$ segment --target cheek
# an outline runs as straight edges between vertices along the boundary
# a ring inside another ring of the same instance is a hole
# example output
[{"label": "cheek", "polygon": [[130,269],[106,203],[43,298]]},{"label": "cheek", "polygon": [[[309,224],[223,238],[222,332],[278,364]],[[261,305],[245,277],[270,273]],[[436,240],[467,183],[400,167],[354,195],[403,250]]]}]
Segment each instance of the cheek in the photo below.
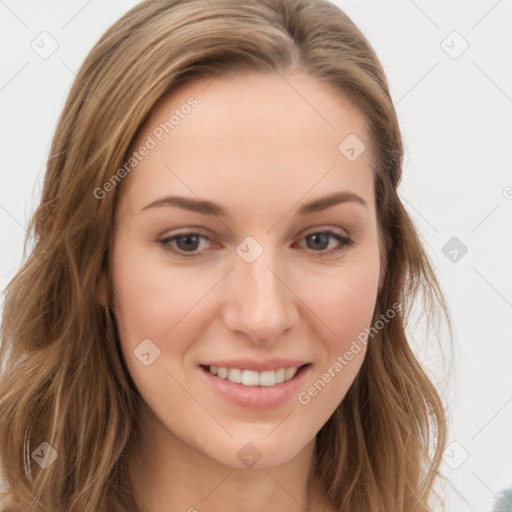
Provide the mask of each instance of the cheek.
[{"label": "cheek", "polygon": [[379,268],[379,258],[374,253],[370,253],[367,258],[359,258],[357,262],[348,262],[334,271],[330,268],[327,276],[311,275],[303,281],[302,296],[307,306],[314,312],[318,319],[317,330],[321,337],[322,345],[329,350],[341,349],[354,338],[371,323],[378,292]]},{"label": "cheek", "polygon": [[348,265],[340,270],[322,289],[322,293],[317,292],[311,299],[312,309],[318,311],[319,321],[315,330],[315,358],[317,362],[315,370],[298,394],[297,400],[305,414],[312,418],[313,427],[318,431],[325,423],[343,399],[354,381],[362,366],[366,352],[366,334],[371,324],[377,296],[379,272],[378,258],[372,258],[358,265]]},{"label": "cheek", "polygon": [[140,342],[140,338],[153,338],[163,340],[170,336],[173,330],[186,320],[186,315],[191,311],[201,298],[205,296],[211,286],[207,278],[203,279],[199,278],[192,272],[177,268],[171,268],[160,262],[151,262],[143,250],[134,250],[123,251],[121,242],[119,248],[113,254],[113,270],[114,308],[117,318],[126,328],[129,337]]},{"label": "cheek", "polygon": [[353,270],[338,283],[337,289],[332,291],[332,304],[336,305],[329,310],[331,316],[329,321],[333,324],[333,329],[337,334],[338,344],[344,345],[348,342],[348,338],[352,339],[358,335],[365,327],[369,326],[372,318],[377,296],[378,280],[378,272],[373,272],[367,267]]},{"label": "cheek", "polygon": [[196,326],[189,321],[199,309],[201,297],[204,297],[212,286],[212,278],[201,278],[192,272],[178,268],[172,268],[161,261],[157,262],[148,257],[147,250],[132,248],[120,238],[118,245],[114,249],[112,257],[113,308],[118,326],[121,348],[128,370],[144,400],[156,411],[166,410],[168,406],[168,396],[172,394],[174,407],[181,407],[184,412],[192,407],[189,398],[171,376],[175,375],[181,380],[178,375]]}]

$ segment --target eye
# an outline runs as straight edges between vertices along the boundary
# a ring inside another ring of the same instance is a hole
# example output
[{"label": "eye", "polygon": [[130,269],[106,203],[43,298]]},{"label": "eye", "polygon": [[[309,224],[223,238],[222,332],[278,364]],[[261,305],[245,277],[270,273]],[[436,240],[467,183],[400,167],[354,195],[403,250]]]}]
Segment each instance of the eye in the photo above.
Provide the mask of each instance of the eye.
[{"label": "eye", "polygon": [[[301,242],[305,240],[309,249],[316,253],[324,255],[342,252],[348,246],[352,246],[354,243],[353,239],[330,230],[320,231],[310,233],[301,239]],[[195,232],[188,232],[167,237],[157,241],[166,250],[183,257],[190,258],[200,256],[203,251],[199,250],[201,240],[210,241],[210,238],[199,233]],[[333,248],[329,249],[329,244],[334,238],[339,244]]]},{"label": "eye", "polygon": [[165,249],[178,254],[182,253],[186,257],[190,257],[197,256],[198,247],[201,239],[205,240],[209,240],[209,238],[198,233],[191,232],[189,233],[184,233],[165,238],[159,241],[159,242]]},{"label": "eye", "polygon": [[[351,238],[329,230],[326,231],[319,231],[308,234],[302,239],[307,241],[306,242],[309,248],[313,250],[313,252],[319,252],[322,254],[329,254],[338,253],[344,250],[348,246],[352,246],[355,241]],[[328,251],[329,242],[333,239],[338,241],[338,245]]]}]

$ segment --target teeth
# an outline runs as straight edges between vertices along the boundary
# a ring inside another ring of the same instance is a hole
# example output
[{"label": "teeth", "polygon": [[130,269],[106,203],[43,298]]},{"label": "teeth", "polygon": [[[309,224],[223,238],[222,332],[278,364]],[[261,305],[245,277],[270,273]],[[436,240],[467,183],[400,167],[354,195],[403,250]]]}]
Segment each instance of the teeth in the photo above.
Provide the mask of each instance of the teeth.
[{"label": "teeth", "polygon": [[289,380],[290,379],[297,373],[298,369],[295,367],[291,368],[287,368],[285,371],[285,380]]},{"label": "teeth", "polygon": [[260,386],[274,386],[276,382],[275,381],[275,371],[265,371],[260,373],[260,377],[259,382]]},{"label": "teeth", "polygon": [[286,368],[280,368],[274,371],[266,371],[260,372],[249,370],[244,370],[236,368],[228,368],[213,366],[214,365],[208,367],[209,371],[211,374],[220,378],[228,380],[234,383],[239,383],[246,386],[261,386],[270,387],[289,380],[294,377],[298,370],[298,367]]},{"label": "teeth", "polygon": [[241,383],[242,381],[242,371],[239,369],[234,369],[234,368],[229,370],[227,377],[228,380],[235,383]]},{"label": "teeth", "polygon": [[242,379],[241,383],[246,386],[258,386],[259,384],[259,374],[257,371],[243,370],[242,375]]},{"label": "teeth", "polygon": [[284,368],[279,368],[275,373],[275,382],[276,384],[281,383],[285,381],[285,374],[286,372]]}]

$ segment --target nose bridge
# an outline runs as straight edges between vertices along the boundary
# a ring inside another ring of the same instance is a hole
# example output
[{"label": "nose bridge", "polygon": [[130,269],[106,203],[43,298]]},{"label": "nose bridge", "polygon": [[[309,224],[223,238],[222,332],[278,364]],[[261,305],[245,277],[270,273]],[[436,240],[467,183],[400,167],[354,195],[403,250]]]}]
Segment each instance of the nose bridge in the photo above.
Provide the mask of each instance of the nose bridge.
[{"label": "nose bridge", "polygon": [[225,319],[228,329],[243,332],[255,341],[262,343],[273,341],[293,325],[296,317],[293,295],[285,285],[283,277],[279,275],[282,267],[279,263],[279,257],[278,252],[270,248],[255,244],[253,240],[249,240],[245,246],[243,242],[237,249],[238,254],[230,278],[230,284],[227,290],[227,308]]}]

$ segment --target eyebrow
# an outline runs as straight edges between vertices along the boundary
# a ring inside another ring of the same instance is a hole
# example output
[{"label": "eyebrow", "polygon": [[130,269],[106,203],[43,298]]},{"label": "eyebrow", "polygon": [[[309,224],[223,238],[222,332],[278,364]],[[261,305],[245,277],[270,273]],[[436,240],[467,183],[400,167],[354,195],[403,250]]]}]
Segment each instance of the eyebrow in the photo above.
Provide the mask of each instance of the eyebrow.
[{"label": "eyebrow", "polygon": [[[228,216],[227,211],[220,205],[211,201],[205,200],[201,200],[179,196],[165,196],[150,203],[141,209],[141,211],[156,207],[169,206],[175,206],[185,210],[191,211],[205,215],[224,217]],[[339,204],[347,203],[351,202],[366,207],[368,206],[362,197],[352,192],[347,191],[343,191],[318,198],[300,207],[296,214],[301,215],[305,215],[322,211]]]}]

